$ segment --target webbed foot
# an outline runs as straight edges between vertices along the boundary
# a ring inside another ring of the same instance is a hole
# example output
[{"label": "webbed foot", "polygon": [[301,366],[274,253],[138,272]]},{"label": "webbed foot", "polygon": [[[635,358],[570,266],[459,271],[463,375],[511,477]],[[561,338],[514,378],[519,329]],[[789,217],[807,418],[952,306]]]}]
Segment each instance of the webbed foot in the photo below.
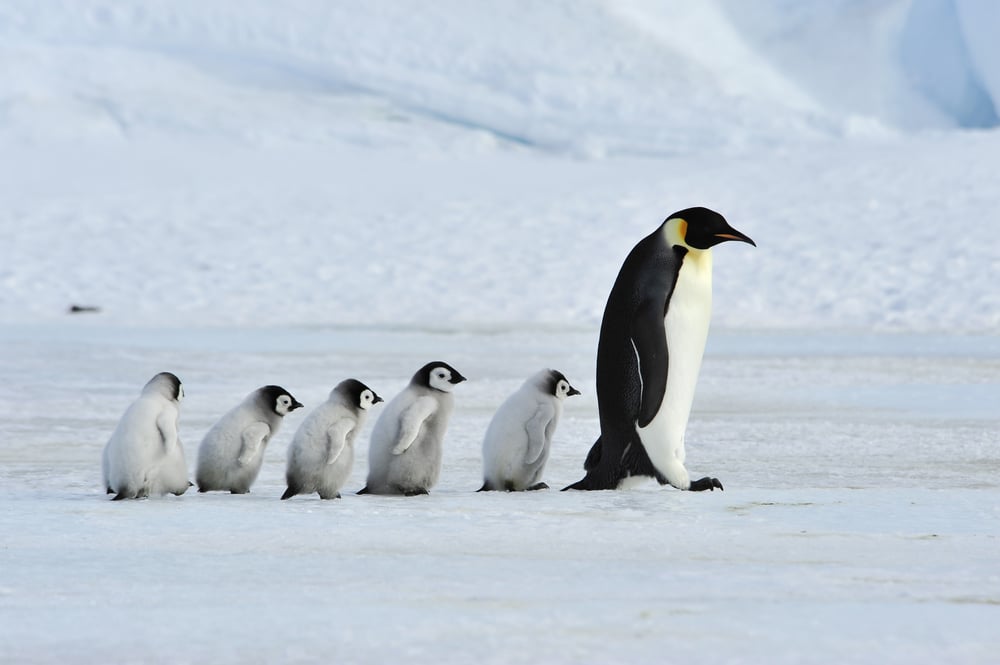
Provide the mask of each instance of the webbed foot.
[{"label": "webbed foot", "polygon": [[707,490],[712,491],[717,488],[724,492],[723,486],[717,478],[705,477],[700,479],[692,481],[689,488],[689,491],[703,491]]}]

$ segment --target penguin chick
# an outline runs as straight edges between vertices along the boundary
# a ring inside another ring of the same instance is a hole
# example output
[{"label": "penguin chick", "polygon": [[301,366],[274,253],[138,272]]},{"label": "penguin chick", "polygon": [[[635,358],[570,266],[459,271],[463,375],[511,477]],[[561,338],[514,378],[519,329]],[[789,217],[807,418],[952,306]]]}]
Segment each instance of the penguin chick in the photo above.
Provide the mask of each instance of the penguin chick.
[{"label": "penguin chick", "polygon": [[208,431],[199,446],[196,479],[199,492],[222,490],[237,494],[247,493],[259,474],[266,445],[277,432],[286,414],[303,406],[287,391],[279,386],[267,385],[252,392],[238,405],[228,412]]},{"label": "penguin chick", "polygon": [[454,398],[451,392],[456,385],[467,379],[445,362],[437,361],[427,364],[415,373],[407,387],[387,404],[374,426],[369,445],[369,469],[366,486],[358,493],[415,495],[426,494],[436,484],[440,474],[443,438],[454,406]]},{"label": "penguin chick", "polygon": [[369,407],[384,400],[373,391],[356,379],[347,379],[338,384],[331,392],[328,399],[309,414],[299,427],[288,449],[286,472],[287,489],[281,497],[282,501],[296,495],[318,492],[322,500],[340,498],[340,490],[350,475],[354,459],[354,441],[366,421]]},{"label": "penguin chick", "polygon": [[169,493],[181,496],[190,486],[183,450],[178,434],[179,405],[185,395],[180,381],[173,373],[163,372],[156,375],[144,386],[138,399],[131,404],[123,415],[103,451],[102,462],[103,484],[108,494],[115,494],[113,500],[138,498]]},{"label": "penguin chick", "polygon": [[532,376],[500,406],[490,423],[483,442],[483,468],[484,484],[479,491],[496,490],[516,491],[546,489],[547,485],[540,480],[548,458],[553,435],[561,415],[564,400],[570,396],[580,394],[558,370],[544,369]]}]

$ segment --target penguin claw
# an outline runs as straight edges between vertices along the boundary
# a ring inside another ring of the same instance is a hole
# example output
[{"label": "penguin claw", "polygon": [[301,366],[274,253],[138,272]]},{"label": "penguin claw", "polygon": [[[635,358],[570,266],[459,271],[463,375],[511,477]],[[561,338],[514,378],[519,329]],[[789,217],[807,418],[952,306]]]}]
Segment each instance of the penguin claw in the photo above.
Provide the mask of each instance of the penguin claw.
[{"label": "penguin claw", "polygon": [[691,482],[689,491],[703,491],[707,490],[712,491],[716,488],[720,489],[720,491],[724,491],[724,488],[720,481],[716,478],[709,477],[705,477]]}]

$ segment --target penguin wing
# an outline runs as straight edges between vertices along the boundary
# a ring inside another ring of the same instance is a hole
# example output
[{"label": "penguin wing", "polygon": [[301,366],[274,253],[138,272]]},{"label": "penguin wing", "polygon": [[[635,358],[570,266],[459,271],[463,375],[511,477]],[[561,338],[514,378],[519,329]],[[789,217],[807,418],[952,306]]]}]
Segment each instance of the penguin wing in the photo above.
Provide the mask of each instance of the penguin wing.
[{"label": "penguin wing", "polygon": [[399,455],[406,451],[415,441],[423,424],[438,408],[437,400],[429,396],[423,396],[416,400],[402,412],[400,417],[399,440],[392,450],[393,455]]},{"label": "penguin wing", "polygon": [[341,454],[346,445],[347,436],[354,428],[355,422],[347,417],[338,421],[327,430],[327,453],[326,464],[330,465],[334,464]]},{"label": "penguin wing", "polygon": [[539,460],[549,440],[549,426],[555,414],[555,410],[550,404],[540,403],[533,416],[526,422],[525,427],[528,437],[528,442],[524,463],[533,464]]},{"label": "penguin wing", "polygon": [[168,453],[174,446],[177,441],[178,436],[177,419],[173,414],[165,410],[158,415],[156,421],[156,426],[160,436],[160,441],[164,454]]},{"label": "penguin wing", "polygon": [[270,427],[265,423],[261,421],[250,423],[242,432],[241,439],[242,440],[240,452],[237,461],[242,466],[248,465],[256,455],[259,449],[269,436],[271,431]]},{"label": "penguin wing", "polygon": [[652,421],[659,409],[665,394],[669,361],[666,339],[663,304],[647,299],[637,310],[633,319],[631,337],[638,364],[641,382],[641,396],[637,422],[639,427],[646,427]]}]

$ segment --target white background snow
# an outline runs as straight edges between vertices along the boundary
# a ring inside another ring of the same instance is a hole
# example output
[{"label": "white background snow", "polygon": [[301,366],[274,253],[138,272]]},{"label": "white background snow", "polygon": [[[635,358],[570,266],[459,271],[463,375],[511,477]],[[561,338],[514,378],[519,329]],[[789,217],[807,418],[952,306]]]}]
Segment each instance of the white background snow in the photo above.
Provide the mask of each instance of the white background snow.
[{"label": "white background snow", "polygon": [[[474,662],[991,663],[1000,651],[1000,176],[1000,12],[989,0],[793,0],[424,2],[4,0],[0,16],[0,661],[18,663]],[[597,332],[608,291],[627,251],[671,212],[694,204],[715,208],[758,243],[716,249],[714,324],[687,437],[689,470],[720,477],[727,491],[693,495],[651,485],[627,492],[480,494],[479,446],[492,412],[527,376],[545,365],[562,369],[585,394],[568,401],[546,476],[555,489],[576,480],[598,428],[593,379]],[[362,433],[354,475],[341,502],[299,497],[282,503],[284,450],[301,416],[293,413],[268,449],[261,477],[249,496],[199,495],[110,503],[100,489],[100,451],[121,414],[153,373],[169,369],[186,383],[181,430],[189,461],[213,421],[260,384],[281,383],[310,408],[344,377],[355,376],[390,398],[421,364],[440,357],[471,379],[458,387],[441,483],[428,498],[355,497],[366,472],[367,432]],[[100,313],[70,316],[70,304],[99,306]]]}]

